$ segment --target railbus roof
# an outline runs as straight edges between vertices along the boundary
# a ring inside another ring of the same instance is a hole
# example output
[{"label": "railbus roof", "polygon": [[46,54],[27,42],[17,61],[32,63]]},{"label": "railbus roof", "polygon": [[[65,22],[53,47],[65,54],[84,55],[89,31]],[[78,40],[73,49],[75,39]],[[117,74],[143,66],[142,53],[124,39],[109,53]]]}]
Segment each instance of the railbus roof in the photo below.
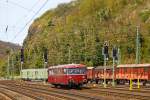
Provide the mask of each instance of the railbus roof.
[{"label": "railbus roof", "polygon": [[54,66],[50,66],[48,69],[61,68],[76,68],[85,67],[85,65],[81,64],[65,64],[67,65],[62,65]]}]

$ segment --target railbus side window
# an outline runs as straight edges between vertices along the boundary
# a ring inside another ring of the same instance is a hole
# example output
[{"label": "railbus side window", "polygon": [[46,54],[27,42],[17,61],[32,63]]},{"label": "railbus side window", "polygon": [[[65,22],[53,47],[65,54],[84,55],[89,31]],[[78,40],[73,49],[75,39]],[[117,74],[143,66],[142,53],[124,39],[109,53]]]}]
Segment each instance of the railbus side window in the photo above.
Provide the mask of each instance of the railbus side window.
[{"label": "railbus side window", "polygon": [[66,68],[62,69],[64,70],[64,74],[67,74],[67,69]]},{"label": "railbus side window", "polygon": [[63,67],[62,69],[61,67],[60,72],[61,75],[64,74]]},{"label": "railbus side window", "polygon": [[55,69],[57,68],[53,69],[54,74],[57,74],[57,69]]},{"label": "railbus side window", "polygon": [[49,75],[53,75],[54,73],[52,69],[50,70],[49,71]]},{"label": "railbus side window", "polygon": [[69,69],[64,69],[64,73],[67,74],[85,74],[86,72],[86,68],[67,68]]},{"label": "railbus side window", "polygon": [[63,69],[61,68],[59,68],[59,74],[63,74]]}]

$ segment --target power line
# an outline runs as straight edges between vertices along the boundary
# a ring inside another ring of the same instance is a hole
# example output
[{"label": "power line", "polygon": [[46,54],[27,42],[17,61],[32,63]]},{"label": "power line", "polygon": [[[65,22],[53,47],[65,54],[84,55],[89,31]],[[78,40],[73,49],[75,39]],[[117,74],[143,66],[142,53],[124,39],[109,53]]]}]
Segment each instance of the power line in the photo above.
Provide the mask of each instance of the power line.
[{"label": "power line", "polygon": [[11,1],[7,2],[10,3],[21,8],[26,10],[30,12],[31,12],[31,11],[35,13],[32,9],[27,8],[15,2]]},{"label": "power line", "polygon": [[45,8],[45,6],[48,2],[50,0],[46,0],[45,2],[40,8],[33,16],[21,29],[14,37],[11,41],[14,41],[17,37],[18,35],[19,37],[19,33],[21,33],[26,27],[35,17],[42,9],[44,6]]},{"label": "power line", "polygon": [[36,1],[34,5],[33,3],[33,6],[29,9],[33,9],[39,2],[39,0],[37,0],[37,3]]},{"label": "power line", "polygon": [[[19,23],[20,23],[21,20],[26,18],[28,15],[23,16],[25,17],[19,19],[16,23],[16,24],[13,25],[15,26]],[[39,0],[36,0],[38,1],[34,4],[33,5],[30,9],[32,9],[29,11],[33,11],[32,10],[39,2]],[[29,12],[28,11],[28,13],[29,13]]]},{"label": "power line", "polygon": [[7,2],[8,5],[8,3],[18,7],[23,9],[27,11],[33,11],[31,12],[35,13],[33,10],[23,6],[17,3],[10,0],[8,1],[9,0],[5,1]]}]

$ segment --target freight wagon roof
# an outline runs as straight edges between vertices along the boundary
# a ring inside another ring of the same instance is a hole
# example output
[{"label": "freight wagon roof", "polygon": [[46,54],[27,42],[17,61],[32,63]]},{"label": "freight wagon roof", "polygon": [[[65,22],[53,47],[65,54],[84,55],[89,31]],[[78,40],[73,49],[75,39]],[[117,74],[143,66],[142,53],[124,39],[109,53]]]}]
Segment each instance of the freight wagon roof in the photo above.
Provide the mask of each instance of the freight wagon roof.
[{"label": "freight wagon roof", "polygon": [[76,68],[85,67],[85,65],[81,64],[67,64],[65,65],[52,66],[47,69],[60,68]]},{"label": "freight wagon roof", "polygon": [[[104,66],[99,66],[94,69],[104,69]],[[106,66],[106,69],[112,69],[114,67],[110,66]]]},{"label": "freight wagon roof", "polygon": [[47,68],[39,68],[37,69],[22,69],[22,71],[30,71],[43,70],[47,70]]},{"label": "freight wagon roof", "polygon": [[122,67],[150,67],[150,64],[123,64],[121,65],[116,66],[119,68]]},{"label": "freight wagon roof", "polygon": [[87,69],[93,69],[95,67],[87,67]]}]

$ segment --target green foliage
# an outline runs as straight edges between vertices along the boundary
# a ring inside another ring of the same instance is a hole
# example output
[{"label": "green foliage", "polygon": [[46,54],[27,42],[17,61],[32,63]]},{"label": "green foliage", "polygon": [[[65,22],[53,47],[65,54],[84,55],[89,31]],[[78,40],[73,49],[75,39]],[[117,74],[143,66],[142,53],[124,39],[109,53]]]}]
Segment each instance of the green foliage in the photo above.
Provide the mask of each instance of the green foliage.
[{"label": "green foliage", "polygon": [[106,8],[102,9],[101,10],[98,14],[98,15],[102,22],[103,21],[108,21],[111,17],[110,9]]},{"label": "green foliage", "polygon": [[143,22],[146,22],[150,17],[150,8],[149,10],[145,10],[143,11],[139,14]]},{"label": "green foliage", "polygon": [[[61,4],[55,9],[47,11],[44,15],[39,18],[30,26],[29,33],[24,43],[25,48],[30,50],[30,60],[26,60],[25,66],[35,67],[39,68],[43,66],[43,57],[42,59],[43,48],[48,48],[48,51],[49,65],[54,65],[70,63],[82,63],[88,66],[96,66],[103,65],[102,47],[105,40],[108,40],[110,44],[110,48],[109,52],[111,52],[111,48],[115,45],[119,46],[121,50],[122,63],[135,63],[135,52],[136,26],[138,22],[141,26],[140,32],[141,36],[140,42],[141,42],[142,63],[146,62],[150,62],[147,56],[149,54],[149,45],[146,39],[149,31],[149,27],[145,23],[149,18],[149,12],[144,10],[148,6],[149,0],[90,0],[78,0],[72,2],[68,4]],[[110,59],[107,63],[112,64]],[[148,47],[146,50],[145,47]],[[143,19],[141,20],[138,19]]]}]

